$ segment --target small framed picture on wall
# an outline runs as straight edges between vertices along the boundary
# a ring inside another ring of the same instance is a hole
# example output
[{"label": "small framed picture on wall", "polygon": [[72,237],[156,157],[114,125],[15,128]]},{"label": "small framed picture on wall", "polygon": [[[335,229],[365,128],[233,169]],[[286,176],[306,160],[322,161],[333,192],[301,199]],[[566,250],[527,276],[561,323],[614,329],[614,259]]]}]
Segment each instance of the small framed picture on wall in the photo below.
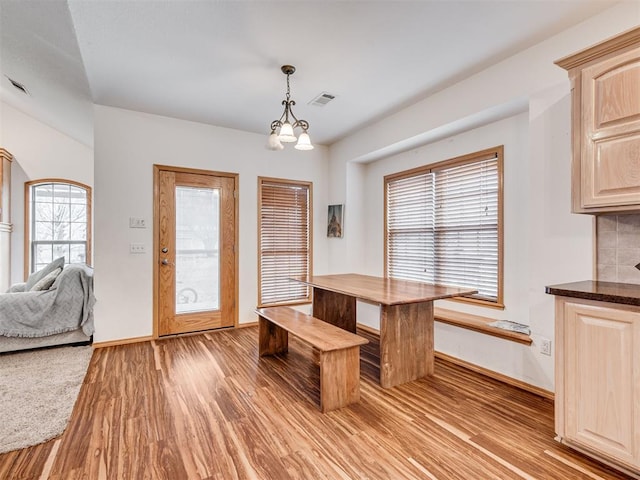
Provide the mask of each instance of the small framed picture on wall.
[{"label": "small framed picture on wall", "polygon": [[343,204],[338,204],[336,205],[328,205],[328,216],[327,237],[332,238],[343,238]]}]

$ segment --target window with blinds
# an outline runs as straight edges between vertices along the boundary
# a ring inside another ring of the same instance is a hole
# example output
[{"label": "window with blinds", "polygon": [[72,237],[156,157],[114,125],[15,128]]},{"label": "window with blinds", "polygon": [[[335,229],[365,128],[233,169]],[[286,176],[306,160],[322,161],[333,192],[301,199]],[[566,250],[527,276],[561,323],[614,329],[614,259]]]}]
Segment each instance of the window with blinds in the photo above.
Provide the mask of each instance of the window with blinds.
[{"label": "window with blinds", "polygon": [[305,285],[289,279],[311,274],[311,204],[312,184],[308,182],[297,182],[279,179],[259,178],[259,305],[288,304],[310,302],[310,289]]},{"label": "window with blinds", "polygon": [[478,289],[475,300],[502,306],[502,146],[492,149],[385,177],[386,230],[386,273],[390,277]]}]

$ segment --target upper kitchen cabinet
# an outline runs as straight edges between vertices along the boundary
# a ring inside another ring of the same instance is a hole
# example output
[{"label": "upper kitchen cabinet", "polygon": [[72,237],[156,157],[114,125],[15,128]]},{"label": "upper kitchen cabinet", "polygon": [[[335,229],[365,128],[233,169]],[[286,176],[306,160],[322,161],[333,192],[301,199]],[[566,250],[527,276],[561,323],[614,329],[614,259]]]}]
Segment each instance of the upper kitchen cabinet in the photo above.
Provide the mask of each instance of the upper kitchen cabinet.
[{"label": "upper kitchen cabinet", "polygon": [[640,26],[560,60],[555,63],[568,71],[572,90],[572,212],[581,213],[640,212]]}]

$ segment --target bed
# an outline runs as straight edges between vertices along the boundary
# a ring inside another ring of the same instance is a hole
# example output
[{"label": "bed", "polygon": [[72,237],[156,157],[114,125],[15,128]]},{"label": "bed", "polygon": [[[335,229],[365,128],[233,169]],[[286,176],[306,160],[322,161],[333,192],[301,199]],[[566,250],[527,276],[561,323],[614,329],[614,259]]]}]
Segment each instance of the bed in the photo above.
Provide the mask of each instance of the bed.
[{"label": "bed", "polygon": [[76,264],[64,265],[64,258],[60,258],[30,276],[26,282],[13,285],[8,292],[0,295],[0,353],[61,345],[78,344],[90,344],[94,332],[93,309],[95,299],[93,292],[93,269],[86,265]]}]

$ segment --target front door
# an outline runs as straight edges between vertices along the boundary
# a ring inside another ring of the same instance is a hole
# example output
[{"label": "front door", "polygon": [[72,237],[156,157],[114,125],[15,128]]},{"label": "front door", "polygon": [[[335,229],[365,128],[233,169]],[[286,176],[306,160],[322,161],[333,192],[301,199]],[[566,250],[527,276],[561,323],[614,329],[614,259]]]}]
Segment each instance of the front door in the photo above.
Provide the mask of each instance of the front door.
[{"label": "front door", "polygon": [[232,326],[235,322],[236,289],[235,230],[235,175],[227,175],[187,169],[155,166],[156,194],[155,198],[156,232],[154,251],[156,255],[156,324],[158,336],[194,332]]}]

